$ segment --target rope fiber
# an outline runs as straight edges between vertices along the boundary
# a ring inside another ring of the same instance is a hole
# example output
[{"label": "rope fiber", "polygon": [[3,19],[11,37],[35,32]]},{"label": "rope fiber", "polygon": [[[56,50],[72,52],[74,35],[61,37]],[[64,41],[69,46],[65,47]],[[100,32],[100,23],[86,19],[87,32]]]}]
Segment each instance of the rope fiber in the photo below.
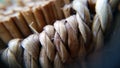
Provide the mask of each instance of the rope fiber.
[{"label": "rope fiber", "polygon": [[96,4],[95,9],[96,13],[94,17],[93,23],[91,23],[92,21],[90,17],[91,17],[91,13],[90,13],[88,8],[88,4],[87,0],[74,0],[72,3],[72,7],[76,12],[76,14],[69,17],[65,19],[59,20],[54,23],[54,25],[48,25],[44,27],[42,32],[40,33],[33,34],[24,39],[19,39],[19,38],[11,40],[8,44],[8,48],[6,48],[2,54],[2,58],[5,63],[11,68],[40,68],[38,67],[47,68],[63,68],[64,66],[64,64],[68,64],[75,60],[76,58],[80,58],[81,59],[87,55],[91,50],[95,50],[95,51],[101,48],[103,45],[104,34],[112,20],[112,13],[111,8],[109,4],[108,0],[97,0],[95,4]]}]

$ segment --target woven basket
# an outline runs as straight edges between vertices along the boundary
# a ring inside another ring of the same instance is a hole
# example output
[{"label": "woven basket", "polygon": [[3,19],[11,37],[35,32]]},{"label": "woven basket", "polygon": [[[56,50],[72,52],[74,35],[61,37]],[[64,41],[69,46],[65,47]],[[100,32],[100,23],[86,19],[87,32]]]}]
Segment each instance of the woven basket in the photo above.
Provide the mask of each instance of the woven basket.
[{"label": "woven basket", "polygon": [[[4,0],[6,1],[1,1],[1,3],[5,3],[0,5],[1,10],[0,11],[0,54],[2,59],[0,61],[2,60],[7,67],[16,68],[24,68],[22,67],[31,68],[37,68],[41,67],[46,68],[64,68],[62,67],[69,68],[73,68],[73,67],[77,68],[81,67],[82,68],[94,68],[98,67],[100,62],[101,67],[101,66],[105,67],[108,65],[102,65],[102,61],[105,62],[104,60],[100,61],[98,60],[103,58],[100,57],[105,55],[102,54],[107,54],[105,50],[110,50],[109,45],[113,45],[113,43],[115,43],[116,37],[119,37],[119,29],[118,31],[120,24],[119,25],[120,19],[119,21],[120,13],[120,4],[118,8],[119,0],[97,0],[93,1],[93,0],[44,0],[34,0],[36,1],[30,0],[23,0],[25,1],[19,0],[14,1],[16,0],[9,1],[11,0]],[[101,3],[101,6],[99,6],[99,3]],[[119,42],[116,42],[117,43],[119,44]],[[114,22],[116,23],[111,23]],[[98,59],[93,59],[96,58]],[[95,64],[96,61],[96,66]]]}]

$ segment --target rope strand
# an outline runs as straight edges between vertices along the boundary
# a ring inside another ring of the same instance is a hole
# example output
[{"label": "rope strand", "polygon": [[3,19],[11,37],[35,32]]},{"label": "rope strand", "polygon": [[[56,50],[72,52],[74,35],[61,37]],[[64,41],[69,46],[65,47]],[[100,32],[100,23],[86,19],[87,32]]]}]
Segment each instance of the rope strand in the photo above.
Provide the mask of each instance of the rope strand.
[{"label": "rope strand", "polygon": [[[24,67],[29,68],[36,68],[40,67],[45,68],[53,68],[51,67],[58,68],[63,68],[65,63],[69,63],[69,62],[74,60],[76,57],[80,57],[80,56],[84,57],[86,54],[84,53],[88,53],[88,49],[89,51],[93,45],[95,48],[93,49],[97,50],[101,47],[103,40],[103,36],[106,30],[107,26],[108,23],[112,21],[108,21],[112,16],[111,10],[107,0],[97,0],[96,7],[96,14],[94,18],[92,29],[91,31],[90,26],[90,15],[89,11],[87,7],[87,0],[86,1],[82,0],[81,1],[77,0],[74,0],[72,4],[73,8],[76,12],[76,15],[73,15],[65,19],[61,20],[55,22],[54,25],[49,25],[45,26],[43,31],[39,34],[33,34],[22,40],[23,39],[15,39],[11,40],[8,44],[8,48],[6,48],[2,55],[3,60],[12,68],[20,68]],[[92,40],[93,38],[94,42],[93,44]],[[101,3],[101,6],[98,4]]]}]

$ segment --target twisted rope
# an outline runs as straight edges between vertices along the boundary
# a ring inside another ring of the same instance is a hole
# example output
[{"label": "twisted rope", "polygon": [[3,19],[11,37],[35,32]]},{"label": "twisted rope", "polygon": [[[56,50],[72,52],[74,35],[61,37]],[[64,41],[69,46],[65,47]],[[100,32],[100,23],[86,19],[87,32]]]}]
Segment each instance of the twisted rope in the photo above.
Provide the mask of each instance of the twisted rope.
[{"label": "twisted rope", "polygon": [[[95,46],[96,44],[95,49],[95,50],[99,50],[102,46],[103,48],[103,44],[104,40],[103,42],[104,38],[104,35],[105,33],[108,29],[112,20],[112,12],[109,4],[107,0],[97,0],[95,10],[96,8],[96,15],[94,17],[92,28],[93,35],[94,37],[93,36],[94,40],[95,44],[94,42]],[[102,5],[99,5],[100,4]]]},{"label": "twisted rope", "polygon": [[[107,1],[108,0],[97,0],[96,7],[96,14],[94,18],[93,26],[92,27],[92,31],[90,28],[90,15],[89,11],[87,7],[87,0],[74,0],[72,5],[74,10],[76,11],[76,15],[73,15],[65,19],[58,21],[55,22],[53,26],[51,25],[49,25],[45,26],[43,31],[39,34],[33,34],[24,39],[15,39],[11,40],[8,44],[8,48],[2,53],[3,60],[12,68],[20,68],[24,67],[29,68],[36,68],[40,67],[47,68],[52,68],[52,67],[56,68],[60,68],[64,67],[64,64],[67,63],[71,62],[73,60],[77,57],[80,57],[81,55],[85,56],[85,50],[87,53],[87,49],[88,51],[93,45],[97,50],[100,46],[101,48],[101,41],[103,41],[103,35],[107,27],[108,22],[110,22],[111,11],[110,7]],[[92,43],[92,35],[93,33],[93,37],[94,43]],[[103,5],[99,6],[99,3]],[[102,8],[102,12],[101,10]]]}]

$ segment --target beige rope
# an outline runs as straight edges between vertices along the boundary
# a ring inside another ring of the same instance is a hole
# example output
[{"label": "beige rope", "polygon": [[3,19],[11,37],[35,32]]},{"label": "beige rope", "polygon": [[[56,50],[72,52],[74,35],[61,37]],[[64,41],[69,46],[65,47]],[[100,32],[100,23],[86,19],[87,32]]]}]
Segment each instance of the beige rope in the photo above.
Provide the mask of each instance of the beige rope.
[{"label": "beige rope", "polygon": [[[30,68],[36,68],[40,67],[47,68],[53,68],[51,67],[58,68],[63,68],[65,63],[69,63],[75,59],[77,57],[81,56],[81,55],[85,56],[84,54],[85,50],[86,52],[93,46],[94,46],[96,51],[98,49],[102,46],[97,44],[103,43],[100,41],[103,41],[103,37],[102,37],[107,27],[107,25],[110,21],[107,20],[111,19],[109,15],[111,15],[111,10],[109,5],[107,1],[103,0],[97,0],[96,7],[96,13],[93,24],[92,31],[90,28],[90,15],[89,11],[87,7],[87,1],[83,0],[79,1],[80,0],[74,0],[73,5],[72,5],[74,10],[76,11],[76,15],[73,15],[65,19],[61,20],[55,22],[53,26],[51,25],[49,25],[45,26],[43,31],[39,34],[33,34],[22,40],[23,39],[15,39],[11,40],[8,44],[8,48],[2,53],[3,60],[12,68],[19,68],[23,67]],[[94,45],[92,42],[92,32],[93,34]],[[103,4],[100,7],[99,3]],[[104,11],[101,11],[101,7],[102,9]]]},{"label": "beige rope", "polygon": [[[107,2],[107,0],[97,0],[95,10],[96,8],[96,14],[93,21],[92,31],[94,36],[94,40],[96,47],[95,45],[95,50],[96,50],[100,49],[103,45],[104,35],[105,32],[109,26],[112,20],[112,13],[110,7],[110,6]],[[99,5],[100,4],[102,5]]]}]

